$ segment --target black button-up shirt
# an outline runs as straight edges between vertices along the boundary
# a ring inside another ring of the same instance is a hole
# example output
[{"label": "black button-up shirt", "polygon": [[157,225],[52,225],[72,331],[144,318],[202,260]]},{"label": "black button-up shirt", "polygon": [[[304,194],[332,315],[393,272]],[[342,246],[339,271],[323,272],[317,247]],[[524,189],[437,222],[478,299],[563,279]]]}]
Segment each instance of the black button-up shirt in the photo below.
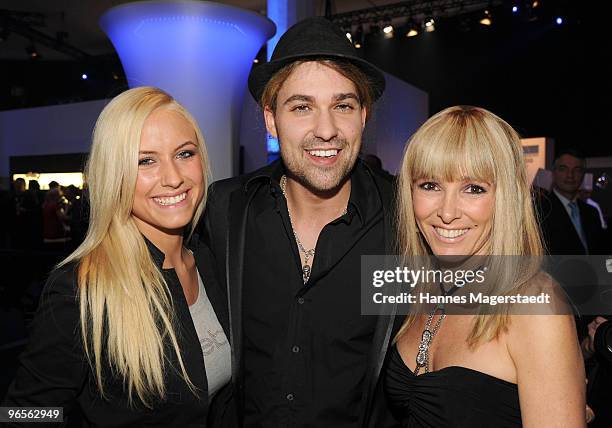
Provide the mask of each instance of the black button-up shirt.
[{"label": "black button-up shirt", "polygon": [[243,299],[245,426],[286,427],[357,427],[365,409],[362,397],[365,388],[364,379],[377,317],[360,315],[360,255],[384,253],[384,231],[381,199],[370,172],[358,162],[351,175],[351,191],[347,214],[326,225],[322,230],[317,242],[311,277],[307,284],[303,284],[300,258],[288,215],[286,201],[278,184],[284,170],[280,163],[266,184],[260,187],[252,202],[248,217],[245,257]]}]

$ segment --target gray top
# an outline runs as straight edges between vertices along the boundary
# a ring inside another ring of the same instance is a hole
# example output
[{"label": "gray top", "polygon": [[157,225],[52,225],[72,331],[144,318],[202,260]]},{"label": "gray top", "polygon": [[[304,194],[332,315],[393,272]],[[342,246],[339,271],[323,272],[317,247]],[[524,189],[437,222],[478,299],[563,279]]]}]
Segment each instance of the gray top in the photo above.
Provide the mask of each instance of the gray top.
[{"label": "gray top", "polygon": [[207,295],[200,275],[198,271],[198,276],[199,288],[197,300],[189,308],[194,325],[199,339],[203,354],[208,386],[209,399],[223,386],[231,379],[231,372],[230,347],[226,336]]}]

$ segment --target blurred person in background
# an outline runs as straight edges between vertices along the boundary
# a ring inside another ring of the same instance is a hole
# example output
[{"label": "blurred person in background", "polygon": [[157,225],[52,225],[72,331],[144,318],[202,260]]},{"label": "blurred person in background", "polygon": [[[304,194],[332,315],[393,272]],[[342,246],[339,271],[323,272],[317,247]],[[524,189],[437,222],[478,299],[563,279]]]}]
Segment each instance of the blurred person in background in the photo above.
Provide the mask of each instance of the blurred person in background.
[{"label": "blurred person in background", "polygon": [[538,214],[547,252],[552,255],[605,254],[610,243],[603,242],[602,227],[598,211],[578,198],[579,190],[582,183],[585,171],[585,159],[574,150],[564,150],[555,158],[553,169],[553,179],[552,192],[543,192],[536,205],[539,210]]},{"label": "blurred person in background", "polygon": [[28,225],[27,216],[27,211],[25,206],[26,192],[26,184],[24,178],[17,178],[13,184],[13,192],[11,196],[11,212],[10,223],[11,244],[12,248],[20,249],[27,248]]},{"label": "blurred person in background", "polygon": [[49,189],[45,196],[42,206],[43,232],[43,243],[45,249],[53,251],[65,251],[66,245],[70,240],[69,229],[69,217],[67,213],[67,206],[59,184],[52,180],[49,184]]}]

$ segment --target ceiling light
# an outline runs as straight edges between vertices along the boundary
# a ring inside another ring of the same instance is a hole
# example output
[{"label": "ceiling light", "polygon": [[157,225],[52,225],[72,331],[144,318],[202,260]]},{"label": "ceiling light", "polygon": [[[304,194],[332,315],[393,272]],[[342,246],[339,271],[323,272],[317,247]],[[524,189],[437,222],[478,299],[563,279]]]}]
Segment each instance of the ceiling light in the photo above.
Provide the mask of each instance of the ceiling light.
[{"label": "ceiling light", "polygon": [[479,20],[479,23],[486,26],[490,26],[492,23],[491,15],[490,14],[488,10],[485,10],[483,17]]},{"label": "ceiling light", "polygon": [[355,48],[359,49],[363,46],[364,40],[364,33],[363,26],[359,26],[356,31],[354,44]]},{"label": "ceiling light", "polygon": [[424,21],[424,27],[426,32],[431,32],[435,31],[435,23],[434,19],[430,17]]},{"label": "ceiling light", "polygon": [[406,37],[414,37],[418,35],[418,31],[415,27],[411,27],[407,33],[406,32]]},{"label": "ceiling light", "polygon": [[391,24],[384,26],[383,31],[384,37],[388,39],[388,38],[392,38],[394,35],[394,29],[392,25]]},{"label": "ceiling light", "polygon": [[39,59],[40,57],[40,55],[33,44],[32,44],[27,47],[26,48],[26,52],[32,60],[33,59]]}]

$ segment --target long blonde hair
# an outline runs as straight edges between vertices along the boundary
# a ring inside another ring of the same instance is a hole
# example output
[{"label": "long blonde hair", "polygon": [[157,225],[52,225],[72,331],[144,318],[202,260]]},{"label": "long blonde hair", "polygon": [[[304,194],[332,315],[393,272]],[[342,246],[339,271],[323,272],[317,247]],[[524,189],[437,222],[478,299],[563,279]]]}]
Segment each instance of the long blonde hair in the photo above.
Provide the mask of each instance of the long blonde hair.
[{"label": "long blonde hair", "polygon": [[[208,162],[203,136],[194,118],[168,94],[159,89],[151,87],[139,87],[124,92],[115,98],[104,108],[95,125],[91,150],[85,171],[89,191],[90,223],[84,242],[59,265],[75,261],[78,265],[78,295],[80,306],[81,333],[86,356],[94,372],[100,394],[104,397],[104,368],[107,363],[112,373],[121,377],[127,390],[129,403],[133,404],[134,391],[144,406],[151,407],[151,397],[165,398],[164,373],[168,358],[164,350],[164,343],[167,339],[178,359],[180,373],[192,391],[198,394],[186,371],[177,339],[172,301],[167,285],[131,215],[138,169],[138,158],[141,133],[145,121],[153,111],[162,108],[178,113],[191,124],[195,132],[203,170],[203,189],[207,188]],[[188,229],[191,234],[204,208],[205,194]]]},{"label": "long blonde hair", "polygon": [[[405,257],[429,255],[430,251],[426,241],[419,232],[414,213],[412,191],[415,180],[433,178],[450,181],[468,178],[495,184],[495,200],[491,231],[487,246],[487,254],[513,256],[541,256],[543,252],[541,239],[535,215],[519,136],[508,123],[485,109],[468,106],[454,106],[441,111],[425,122],[407,143],[400,171],[397,212],[399,253]],[[468,339],[471,345],[497,337],[507,326],[509,318],[500,305],[498,312],[490,316],[476,316]],[[513,284],[518,288],[539,273],[535,264],[524,271],[513,273]],[[416,315],[409,315],[397,336],[396,341],[415,321]]]}]

